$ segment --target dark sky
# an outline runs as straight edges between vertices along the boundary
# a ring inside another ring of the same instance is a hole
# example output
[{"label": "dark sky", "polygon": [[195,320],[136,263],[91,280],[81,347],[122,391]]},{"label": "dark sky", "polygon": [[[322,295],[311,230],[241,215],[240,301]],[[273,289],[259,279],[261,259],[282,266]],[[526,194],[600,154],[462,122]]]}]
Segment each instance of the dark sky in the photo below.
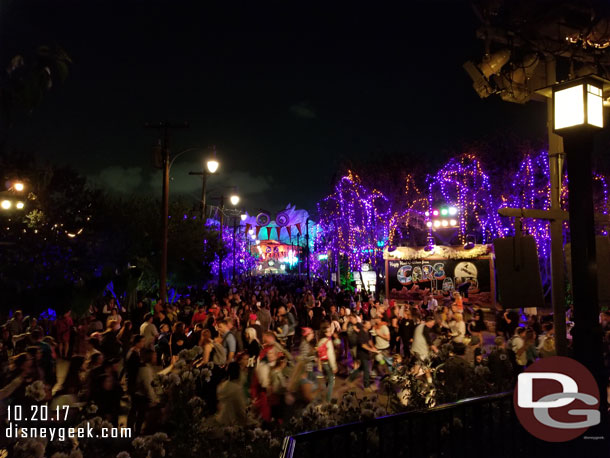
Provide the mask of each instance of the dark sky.
[{"label": "dark sky", "polygon": [[[479,99],[461,65],[468,59],[480,60],[483,45],[474,37],[478,24],[467,2],[456,1],[364,2],[181,1],[129,0],[114,1],[10,0],[4,4],[0,29],[2,66],[13,55],[46,43],[58,43],[74,60],[67,81],[50,92],[41,105],[11,133],[10,145],[15,149],[35,152],[58,163],[69,163],[105,187],[124,192],[161,192],[161,177],[151,166],[150,151],[157,134],[142,125],[148,121],[188,121],[191,128],[174,132],[172,151],[216,144],[223,170],[210,187],[238,185],[248,210],[278,210],[289,202],[312,210],[316,201],[329,192],[332,175],[343,158],[368,158],[384,153],[404,153],[407,162],[430,156],[440,163],[463,143],[487,136],[500,130],[531,138],[544,135],[545,106],[534,102],[522,106],[506,103],[496,98]],[[179,157],[172,170],[172,191],[200,195],[199,180],[186,174],[201,167],[201,155],[195,152]]]}]

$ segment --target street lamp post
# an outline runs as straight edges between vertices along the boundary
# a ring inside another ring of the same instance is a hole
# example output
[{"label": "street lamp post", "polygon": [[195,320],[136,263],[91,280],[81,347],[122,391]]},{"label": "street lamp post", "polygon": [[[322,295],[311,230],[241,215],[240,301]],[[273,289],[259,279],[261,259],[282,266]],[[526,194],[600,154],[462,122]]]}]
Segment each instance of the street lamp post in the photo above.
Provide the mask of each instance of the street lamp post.
[{"label": "street lamp post", "polygon": [[205,224],[206,220],[206,190],[207,178],[209,174],[214,174],[218,169],[220,164],[216,159],[216,151],[214,145],[213,150],[213,156],[206,163],[206,167],[200,172],[189,172],[189,176],[190,175],[202,176],[202,185],[201,208],[201,215],[202,223]]},{"label": "street lamp post", "polygon": [[[220,196],[220,204],[219,208],[220,214],[220,236],[221,246],[223,241],[224,219],[224,212],[225,210],[224,205],[225,199],[224,194]],[[224,283],[224,276],[222,266],[223,260],[222,253],[219,257],[219,284]],[[230,203],[235,207],[239,203],[240,199],[237,194],[232,194],[229,199]],[[235,256],[235,242],[233,245],[233,256]]]},{"label": "street lamp post", "polygon": [[601,397],[600,408],[605,413],[607,379],[604,375],[602,344],[602,330],[599,321],[599,313],[593,195],[591,154],[593,147],[593,135],[603,127],[603,103],[602,94],[604,86],[610,82],[594,76],[590,76],[555,85],[552,89],[555,133],[563,137],[567,159],[572,276],[572,289],[574,305],[574,328],[572,332],[575,358],[589,369],[598,382]]},{"label": "street lamp post", "polygon": [[[160,148],[161,158],[161,167],[163,171],[162,200],[162,207],[161,211],[162,225],[161,255],[160,278],[160,298],[164,303],[167,298],[167,278],[168,236],[169,202],[169,186],[170,170],[173,160],[170,161],[169,136],[170,129],[181,128],[187,128],[189,123],[175,124],[167,122],[163,122],[155,124],[146,123],[145,127],[157,129],[161,132]],[[174,157],[174,161],[178,156],[184,151]]]}]

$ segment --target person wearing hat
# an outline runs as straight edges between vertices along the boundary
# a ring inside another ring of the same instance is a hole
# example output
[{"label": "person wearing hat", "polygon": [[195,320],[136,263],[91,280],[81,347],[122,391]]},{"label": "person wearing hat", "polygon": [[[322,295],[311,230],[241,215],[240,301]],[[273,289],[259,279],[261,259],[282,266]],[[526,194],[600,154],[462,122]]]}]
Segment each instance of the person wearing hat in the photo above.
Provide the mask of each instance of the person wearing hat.
[{"label": "person wearing hat", "polygon": [[256,336],[259,342],[262,342],[263,330],[261,325],[259,321],[258,320],[258,316],[254,313],[250,313],[248,319],[248,323],[246,327],[247,328],[248,327],[253,328],[256,332]]},{"label": "person wearing hat", "polygon": [[148,348],[152,346],[155,340],[159,333],[156,327],[153,323],[153,315],[149,312],[144,315],[144,321],[140,328],[140,333],[144,338],[144,347]]}]

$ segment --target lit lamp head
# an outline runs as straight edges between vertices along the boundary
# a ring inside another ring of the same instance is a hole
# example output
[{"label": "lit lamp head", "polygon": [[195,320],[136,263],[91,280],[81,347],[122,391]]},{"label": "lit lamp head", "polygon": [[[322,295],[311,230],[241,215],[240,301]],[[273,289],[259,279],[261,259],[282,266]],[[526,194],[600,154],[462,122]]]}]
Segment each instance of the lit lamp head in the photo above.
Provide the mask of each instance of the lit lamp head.
[{"label": "lit lamp head", "polygon": [[[604,127],[603,114],[603,93],[604,87],[610,87],[610,81],[594,75],[591,75],[552,86],[552,90],[554,122],[554,131],[560,135],[567,133],[574,129],[584,129],[597,130]],[[548,95],[548,88],[538,91],[544,95]]]},{"label": "lit lamp head", "polygon": [[237,206],[240,200],[240,198],[238,195],[234,194],[230,196],[230,202],[233,206]]},{"label": "lit lamp head", "polygon": [[245,221],[247,218],[247,214],[242,214],[240,215],[241,221]]},{"label": "lit lamp head", "polygon": [[25,188],[25,186],[23,182],[21,182],[17,181],[19,182],[14,182],[12,187],[13,187],[14,190],[18,192],[22,192]]},{"label": "lit lamp head", "polygon": [[218,170],[219,166],[219,162],[215,159],[209,159],[206,164],[208,172],[213,174],[214,173]]},{"label": "lit lamp head", "polygon": [[0,203],[0,207],[4,210],[8,210],[11,208],[12,204],[13,203],[9,200],[2,200]]}]

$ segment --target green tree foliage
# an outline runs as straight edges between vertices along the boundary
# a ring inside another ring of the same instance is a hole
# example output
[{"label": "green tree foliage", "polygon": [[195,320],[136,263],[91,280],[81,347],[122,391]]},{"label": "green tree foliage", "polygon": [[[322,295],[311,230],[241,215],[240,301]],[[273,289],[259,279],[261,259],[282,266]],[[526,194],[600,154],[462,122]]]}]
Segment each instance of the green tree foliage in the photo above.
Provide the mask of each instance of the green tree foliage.
[{"label": "green tree foliage", "polygon": [[[0,305],[7,307],[24,306],[35,310],[50,307],[60,310],[71,308],[77,315],[85,312],[93,300],[102,294],[107,284],[112,280],[115,293],[130,304],[134,304],[138,289],[148,294],[156,294],[158,287],[161,235],[160,202],[149,198],[116,198],[89,186],[86,179],[70,168],[38,165],[31,157],[15,155],[0,156],[0,170],[6,171],[6,178],[18,177],[26,183],[26,207],[24,212],[0,213],[0,246],[2,261],[0,265],[0,288],[3,292]],[[182,202],[173,202],[170,206],[168,275],[170,286],[179,287],[200,284],[209,279],[211,262],[220,248],[218,234],[209,228],[204,227],[199,217],[192,215],[188,206]]]}]

